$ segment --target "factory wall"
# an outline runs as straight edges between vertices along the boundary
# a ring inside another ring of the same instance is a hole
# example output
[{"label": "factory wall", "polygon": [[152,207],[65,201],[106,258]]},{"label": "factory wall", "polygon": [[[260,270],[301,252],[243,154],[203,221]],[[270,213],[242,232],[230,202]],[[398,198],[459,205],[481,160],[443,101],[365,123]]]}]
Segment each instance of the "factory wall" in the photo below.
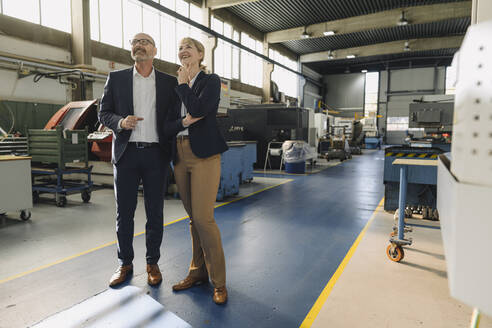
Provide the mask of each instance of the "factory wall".
[{"label": "factory wall", "polygon": [[[302,91],[303,102],[302,106],[306,108],[317,109],[317,104],[319,100],[323,100],[322,89],[321,87],[307,80]],[[302,64],[302,73],[312,79],[321,83],[322,79],[322,75],[321,75],[309,68]]]},{"label": "factory wall", "polygon": [[[68,86],[59,84],[57,80],[43,79],[36,83],[33,80],[34,76],[28,74],[31,73],[18,64],[11,64],[2,62],[0,65],[0,99],[24,102],[38,102],[54,104],[63,104],[71,99],[71,90]],[[31,42],[8,36],[0,35],[1,51],[7,53],[49,61],[70,64],[71,60],[71,55],[69,51],[45,44]],[[20,77],[18,73],[22,74]]]},{"label": "factory wall", "polygon": [[323,81],[325,85],[326,91],[324,95],[324,101],[330,108],[340,112],[337,116],[350,117],[354,117],[355,113],[361,114],[363,113],[365,78],[365,73],[348,73],[346,74],[336,74],[324,76]]}]

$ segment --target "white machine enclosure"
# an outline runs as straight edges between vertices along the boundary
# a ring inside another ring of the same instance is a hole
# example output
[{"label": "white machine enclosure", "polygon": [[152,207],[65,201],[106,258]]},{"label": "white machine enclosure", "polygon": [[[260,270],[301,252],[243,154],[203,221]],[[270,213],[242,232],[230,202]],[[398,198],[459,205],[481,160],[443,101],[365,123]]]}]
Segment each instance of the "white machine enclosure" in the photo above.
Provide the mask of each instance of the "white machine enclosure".
[{"label": "white machine enclosure", "polygon": [[451,296],[492,316],[492,261],[490,261],[490,252],[492,248],[492,217],[489,204],[492,199],[492,37],[492,20],[469,27],[460,50],[452,63],[457,64],[457,76],[451,161],[450,171],[441,159],[439,159],[437,186],[437,206],[439,213],[447,267],[449,285]]},{"label": "white machine enclosure", "polygon": [[453,160],[450,169],[460,182],[464,182],[481,185],[492,186],[492,47],[492,20],[469,27],[459,52],[455,56],[457,84],[456,89],[452,148]]}]

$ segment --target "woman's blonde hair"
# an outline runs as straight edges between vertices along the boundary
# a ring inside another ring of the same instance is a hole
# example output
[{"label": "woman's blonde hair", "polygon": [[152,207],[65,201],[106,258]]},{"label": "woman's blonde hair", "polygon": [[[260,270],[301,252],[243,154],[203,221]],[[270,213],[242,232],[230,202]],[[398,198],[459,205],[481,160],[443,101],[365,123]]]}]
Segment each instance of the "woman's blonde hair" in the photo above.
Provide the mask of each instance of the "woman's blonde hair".
[{"label": "woman's blonde hair", "polygon": [[205,48],[203,44],[199,41],[193,38],[189,37],[184,37],[180,42],[180,44],[184,43],[188,43],[193,45],[198,51],[198,52],[203,54],[203,56],[199,63],[199,67],[201,70],[205,70],[206,68],[206,66],[202,64],[205,54]]}]

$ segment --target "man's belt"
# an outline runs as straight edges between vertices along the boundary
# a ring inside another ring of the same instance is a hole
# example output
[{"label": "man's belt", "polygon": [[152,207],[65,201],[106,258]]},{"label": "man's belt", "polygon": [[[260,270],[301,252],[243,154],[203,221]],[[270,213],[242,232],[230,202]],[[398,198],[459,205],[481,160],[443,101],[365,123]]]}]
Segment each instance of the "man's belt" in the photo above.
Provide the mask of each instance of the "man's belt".
[{"label": "man's belt", "polygon": [[136,148],[140,149],[145,148],[158,147],[159,145],[160,144],[155,142],[149,143],[151,142],[129,142],[130,145],[134,145]]}]

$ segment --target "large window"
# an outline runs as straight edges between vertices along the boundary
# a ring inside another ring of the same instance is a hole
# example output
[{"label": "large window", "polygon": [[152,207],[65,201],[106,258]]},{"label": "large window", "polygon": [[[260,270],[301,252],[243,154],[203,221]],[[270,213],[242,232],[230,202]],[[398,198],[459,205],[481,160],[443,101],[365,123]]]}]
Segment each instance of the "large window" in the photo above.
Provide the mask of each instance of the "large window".
[{"label": "large window", "polygon": [[13,17],[59,30],[69,33],[71,33],[71,5],[69,0],[0,0],[1,4],[2,14]]},{"label": "large window", "polygon": [[386,127],[387,131],[406,131],[408,130],[409,122],[409,118],[410,117],[407,116],[403,117],[388,117]]},{"label": "large window", "polygon": [[[240,77],[239,73],[240,69],[240,50],[238,47],[234,46],[232,48],[232,78],[235,79],[239,79]],[[240,41],[240,35],[238,31],[234,31],[233,34],[233,40],[239,43]]]},{"label": "large window", "polygon": [[[298,92],[298,75],[281,67],[274,65],[274,69],[272,73],[271,79],[278,85],[279,91],[284,93],[284,94],[292,97],[297,98]],[[274,60],[281,64],[286,66],[293,70],[297,70],[297,61],[292,60],[276,51],[277,50],[269,49],[269,57]]]},{"label": "large window", "polygon": [[[219,75],[228,79],[232,79],[232,46],[231,44],[220,39],[218,39],[216,48],[214,52],[214,69],[215,73]],[[211,29],[227,37],[232,39],[233,35],[232,26],[229,24],[221,21],[215,17],[212,17],[211,24]]]},{"label": "large window", "polygon": [[[262,87],[262,76],[263,78],[262,70],[262,59],[259,57],[251,53],[244,50],[240,50],[240,78],[241,82],[252,85],[258,87]],[[247,33],[241,32],[241,44],[259,53],[262,53],[262,49],[263,47],[262,42],[256,40],[250,37]]]},{"label": "large window", "polygon": [[[117,47],[123,47],[122,22],[122,4],[121,0],[106,0],[102,1],[99,1],[99,13],[100,35],[100,41]],[[125,24],[133,24],[130,22],[125,20]]]},{"label": "large window", "polygon": [[376,115],[377,111],[378,102],[379,80],[379,72],[371,72],[365,74],[365,93],[364,112],[364,116],[368,117],[369,116]]},{"label": "large window", "polygon": [[[129,41],[136,33],[143,32],[149,34],[154,38],[156,44],[157,52],[156,57],[169,62],[175,63],[179,63],[178,54],[178,43],[182,38],[190,36],[196,39],[200,40],[201,36],[201,31],[172,17],[140,3],[134,0],[90,0],[91,39],[129,50],[131,49]],[[201,24],[201,8],[184,0],[160,0],[160,4]]]}]

